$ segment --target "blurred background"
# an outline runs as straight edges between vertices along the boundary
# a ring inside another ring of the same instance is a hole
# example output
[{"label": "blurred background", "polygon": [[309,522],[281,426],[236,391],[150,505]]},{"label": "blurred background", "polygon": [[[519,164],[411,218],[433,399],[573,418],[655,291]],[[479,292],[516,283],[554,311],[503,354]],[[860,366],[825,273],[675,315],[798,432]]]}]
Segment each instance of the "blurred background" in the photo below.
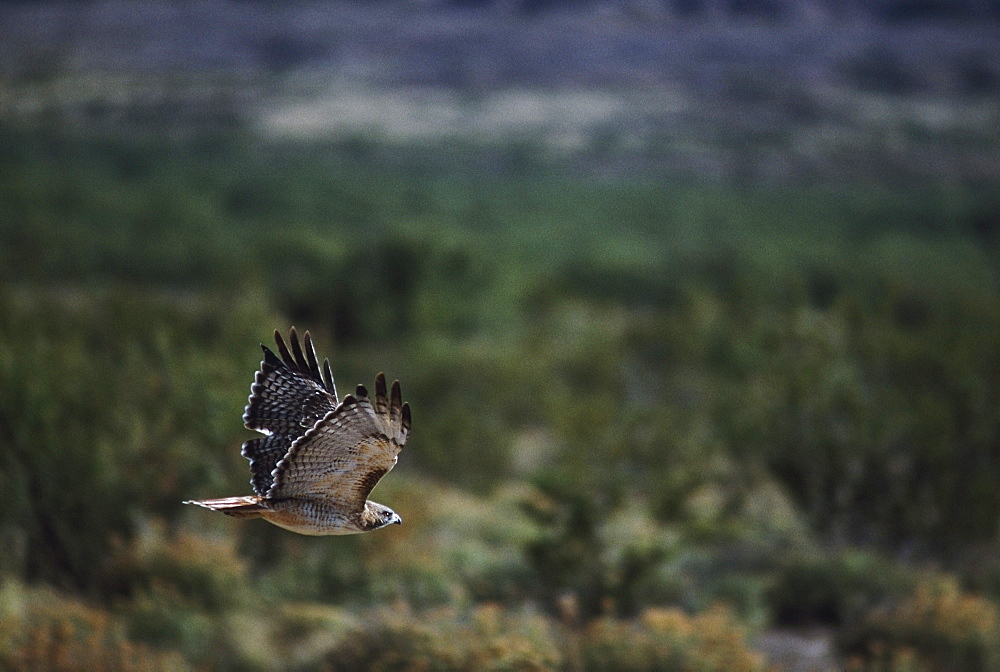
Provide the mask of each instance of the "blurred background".
[{"label": "blurred background", "polygon": [[[1000,2],[989,0],[411,0],[282,2],[223,0],[28,0],[0,5],[0,669],[978,670],[1000,666]],[[250,493],[241,416],[262,344],[291,325],[311,331],[344,391],[384,370],[413,406],[413,433],[398,466],[373,495],[402,514],[406,525],[358,537],[310,538],[180,505],[182,499]]]}]

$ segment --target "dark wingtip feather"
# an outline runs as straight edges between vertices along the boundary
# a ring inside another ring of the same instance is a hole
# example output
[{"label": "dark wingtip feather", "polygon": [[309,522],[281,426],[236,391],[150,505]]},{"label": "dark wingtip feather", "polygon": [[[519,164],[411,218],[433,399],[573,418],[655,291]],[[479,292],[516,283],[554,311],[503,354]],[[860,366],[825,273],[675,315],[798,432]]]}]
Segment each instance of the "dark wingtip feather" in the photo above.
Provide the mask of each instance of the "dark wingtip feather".
[{"label": "dark wingtip feather", "polygon": [[361,384],[357,385],[355,395],[359,398],[368,398],[368,390]]},{"label": "dark wingtip feather", "polygon": [[377,412],[382,413],[386,413],[389,409],[385,375],[381,372],[377,374],[375,381],[375,407]]},{"label": "dark wingtip feather", "polygon": [[398,380],[394,380],[391,387],[390,394],[390,409],[391,417],[393,421],[397,420],[400,416],[402,403],[401,392],[401,388]]},{"label": "dark wingtip feather", "polygon": [[289,336],[290,344],[295,363],[299,371],[304,373],[304,372],[308,371],[308,364],[302,350],[297,332],[294,326],[291,327]]},{"label": "dark wingtip feather", "polygon": [[402,406],[402,425],[405,431],[409,432],[411,425],[411,413],[410,408],[408,403],[404,403]]},{"label": "dark wingtip feather", "polygon": [[324,359],[323,368],[323,377],[324,383],[327,389],[333,396],[335,400],[337,399],[336,388],[329,359]]},{"label": "dark wingtip feather", "polygon": [[[275,329],[274,336],[275,342],[280,356],[283,362],[290,367],[294,365],[294,361],[279,331]],[[295,334],[294,326],[290,333]]]},{"label": "dark wingtip feather", "polygon": [[313,341],[310,332],[306,330],[304,337],[306,361],[310,373],[316,381],[322,383],[323,381]]},{"label": "dark wingtip feather", "polygon": [[269,365],[276,367],[284,366],[281,361],[268,347],[261,344],[262,349],[264,354],[264,362]]}]

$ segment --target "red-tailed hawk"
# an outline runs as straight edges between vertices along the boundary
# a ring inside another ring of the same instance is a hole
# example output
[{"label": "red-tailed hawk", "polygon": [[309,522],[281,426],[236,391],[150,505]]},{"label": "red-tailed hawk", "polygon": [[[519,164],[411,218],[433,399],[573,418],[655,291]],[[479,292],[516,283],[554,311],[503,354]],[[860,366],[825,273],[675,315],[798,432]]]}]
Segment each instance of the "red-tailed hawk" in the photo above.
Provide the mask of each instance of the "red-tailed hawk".
[{"label": "red-tailed hawk", "polygon": [[244,415],[244,425],[265,435],[242,444],[242,455],[249,460],[255,495],[183,502],[215,510],[239,518],[261,518],[290,531],[308,535],[335,535],[365,532],[402,522],[400,516],[386,506],[366,499],[377,483],[395,464],[410,430],[411,418],[408,404],[402,403],[399,382],[394,380],[388,393],[384,374],[376,375],[374,400],[362,386],[339,402],[328,359],[320,368],[309,331],[304,334],[304,351],[293,326],[290,332],[291,353],[277,330],[274,336],[280,358],[263,344],[264,359],[255,377]]}]

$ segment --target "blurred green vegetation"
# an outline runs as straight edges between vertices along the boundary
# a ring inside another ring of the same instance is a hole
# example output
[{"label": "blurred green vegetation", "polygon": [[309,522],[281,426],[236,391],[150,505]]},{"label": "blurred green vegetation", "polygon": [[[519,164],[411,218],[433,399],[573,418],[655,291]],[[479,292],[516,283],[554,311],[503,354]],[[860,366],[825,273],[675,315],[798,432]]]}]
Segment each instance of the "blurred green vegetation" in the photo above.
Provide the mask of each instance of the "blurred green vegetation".
[{"label": "blurred green vegetation", "polygon": [[[549,669],[749,669],[762,664],[745,637],[770,626],[832,626],[859,669],[939,669],[934,663],[989,666],[999,643],[994,625],[956,636],[940,619],[962,621],[968,608],[997,621],[1000,492],[1000,195],[949,185],[904,192],[877,185],[735,189],[648,175],[608,180],[525,159],[522,146],[485,158],[468,147],[413,147],[394,153],[362,140],[277,146],[234,135],[134,140],[7,132],[0,132],[0,474],[4,495],[0,516],[0,666],[68,668],[92,654],[138,669],[230,668],[350,669],[349,660],[377,660],[384,668]],[[414,411],[414,439],[376,496],[407,519],[404,527],[355,538],[311,539],[182,507],[180,499],[249,492],[240,415],[260,353],[255,344],[292,324],[312,331],[343,387],[370,381],[379,369],[400,380]]]}]

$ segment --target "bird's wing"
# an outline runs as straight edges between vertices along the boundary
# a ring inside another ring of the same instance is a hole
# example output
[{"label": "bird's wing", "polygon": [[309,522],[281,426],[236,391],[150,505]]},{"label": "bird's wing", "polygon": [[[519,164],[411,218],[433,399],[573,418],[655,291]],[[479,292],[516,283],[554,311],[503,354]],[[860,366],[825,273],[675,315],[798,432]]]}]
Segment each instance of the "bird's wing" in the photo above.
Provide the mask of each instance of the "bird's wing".
[{"label": "bird's wing", "polygon": [[251,483],[258,495],[265,495],[273,484],[272,471],[294,442],[326,415],[337,407],[338,403],[329,360],[325,360],[321,370],[309,332],[305,332],[304,349],[300,346],[297,332],[293,327],[290,332],[291,353],[279,333],[275,331],[275,340],[281,359],[263,344],[264,359],[253,383],[244,415],[245,427],[263,433],[264,437],[245,442],[241,452],[250,462],[252,476]]},{"label": "bird's wing", "polygon": [[393,382],[388,394],[384,374],[376,376],[374,399],[369,398],[367,390],[359,385],[354,396],[348,395],[339,406],[293,443],[287,454],[278,463],[274,471],[273,483],[267,495],[269,499],[297,497],[329,501],[348,512],[361,511],[370,492],[381,478],[395,465],[398,454],[407,440],[411,423],[409,405],[402,403],[398,380]]}]

